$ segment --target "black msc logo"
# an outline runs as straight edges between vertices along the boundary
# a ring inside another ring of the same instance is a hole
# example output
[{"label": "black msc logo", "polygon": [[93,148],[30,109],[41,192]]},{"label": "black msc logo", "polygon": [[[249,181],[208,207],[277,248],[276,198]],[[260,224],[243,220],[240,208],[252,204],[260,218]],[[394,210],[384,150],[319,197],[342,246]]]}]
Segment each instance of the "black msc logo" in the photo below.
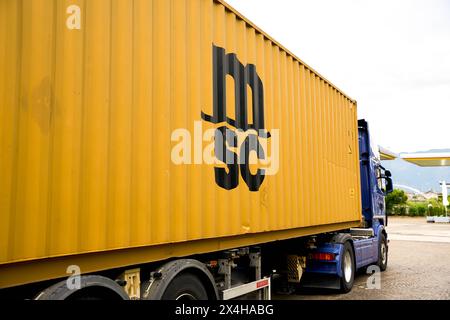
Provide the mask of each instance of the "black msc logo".
[{"label": "black msc logo", "polygon": [[[215,136],[215,155],[218,160],[225,163],[228,169],[215,167],[215,182],[221,187],[227,190],[235,189],[239,183],[239,171],[250,191],[258,191],[265,178],[265,169],[258,169],[255,175],[250,170],[249,155],[251,151],[255,152],[261,160],[265,159],[264,151],[257,138],[270,138],[270,133],[264,129],[264,94],[262,82],[256,71],[256,65],[250,64],[244,67],[233,53],[226,54],[225,49],[213,45],[213,115],[208,115],[203,112],[201,114],[203,120],[214,124],[225,123],[244,132],[253,128],[259,135],[249,134],[240,147],[238,164],[238,155],[227,148],[227,143],[230,148],[238,148],[238,141],[236,132],[224,126],[217,128]],[[226,78],[227,74],[234,79],[235,113],[236,119],[227,118],[226,101]],[[251,111],[254,124],[248,124],[247,86],[251,87],[252,97]]]}]

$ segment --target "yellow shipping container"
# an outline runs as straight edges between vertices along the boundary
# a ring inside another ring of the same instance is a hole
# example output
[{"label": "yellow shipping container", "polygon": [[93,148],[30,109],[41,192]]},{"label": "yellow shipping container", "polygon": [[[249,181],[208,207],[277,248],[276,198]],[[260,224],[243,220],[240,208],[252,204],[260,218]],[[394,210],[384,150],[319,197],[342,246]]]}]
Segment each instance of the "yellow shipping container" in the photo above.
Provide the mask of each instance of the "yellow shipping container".
[{"label": "yellow shipping container", "polygon": [[[75,264],[88,272],[243,246],[358,226],[361,216],[356,103],[221,0],[0,0],[0,288],[64,276],[68,265]],[[226,156],[239,162],[223,164]],[[211,164],[211,152],[219,162]],[[250,165],[249,159],[261,161]]]}]

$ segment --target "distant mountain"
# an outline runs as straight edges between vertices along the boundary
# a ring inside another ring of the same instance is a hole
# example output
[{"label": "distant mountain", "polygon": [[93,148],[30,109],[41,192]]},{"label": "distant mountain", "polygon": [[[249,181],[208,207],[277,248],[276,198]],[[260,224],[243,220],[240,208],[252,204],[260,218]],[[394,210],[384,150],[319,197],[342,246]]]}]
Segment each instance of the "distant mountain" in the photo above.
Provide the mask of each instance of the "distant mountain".
[{"label": "distant mountain", "polygon": [[[392,177],[395,185],[404,185],[425,192],[431,190],[440,192],[441,188],[438,182],[444,180],[450,183],[450,167],[420,167],[399,159],[391,161],[383,161],[383,166],[392,172]],[[433,149],[426,151],[409,152],[412,153],[435,153],[450,152],[450,149]]]}]

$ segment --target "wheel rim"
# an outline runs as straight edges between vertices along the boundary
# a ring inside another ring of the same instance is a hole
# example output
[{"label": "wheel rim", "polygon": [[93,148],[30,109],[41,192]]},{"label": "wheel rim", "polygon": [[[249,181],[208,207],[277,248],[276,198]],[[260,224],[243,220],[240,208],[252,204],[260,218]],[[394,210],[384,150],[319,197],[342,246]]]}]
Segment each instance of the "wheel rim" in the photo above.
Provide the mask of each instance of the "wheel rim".
[{"label": "wheel rim", "polygon": [[175,299],[177,300],[186,301],[197,300],[192,294],[188,293],[184,293],[180,295]]},{"label": "wheel rim", "polygon": [[352,261],[351,256],[349,251],[348,250],[345,254],[344,259],[344,278],[347,283],[348,283],[351,281],[352,273]]},{"label": "wheel rim", "polygon": [[387,250],[386,245],[387,244],[383,243],[381,245],[381,250],[382,264],[385,265],[387,260]]}]

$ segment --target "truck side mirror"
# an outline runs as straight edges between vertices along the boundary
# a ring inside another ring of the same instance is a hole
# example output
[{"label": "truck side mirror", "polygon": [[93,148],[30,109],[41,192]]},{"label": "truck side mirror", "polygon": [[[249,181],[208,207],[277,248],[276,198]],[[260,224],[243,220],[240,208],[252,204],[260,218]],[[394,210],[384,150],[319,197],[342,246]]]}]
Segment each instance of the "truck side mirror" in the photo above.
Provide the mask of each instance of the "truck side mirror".
[{"label": "truck side mirror", "polygon": [[393,192],[393,182],[391,177],[392,175],[390,171],[388,170],[385,171],[386,187],[386,194],[388,194]]}]

